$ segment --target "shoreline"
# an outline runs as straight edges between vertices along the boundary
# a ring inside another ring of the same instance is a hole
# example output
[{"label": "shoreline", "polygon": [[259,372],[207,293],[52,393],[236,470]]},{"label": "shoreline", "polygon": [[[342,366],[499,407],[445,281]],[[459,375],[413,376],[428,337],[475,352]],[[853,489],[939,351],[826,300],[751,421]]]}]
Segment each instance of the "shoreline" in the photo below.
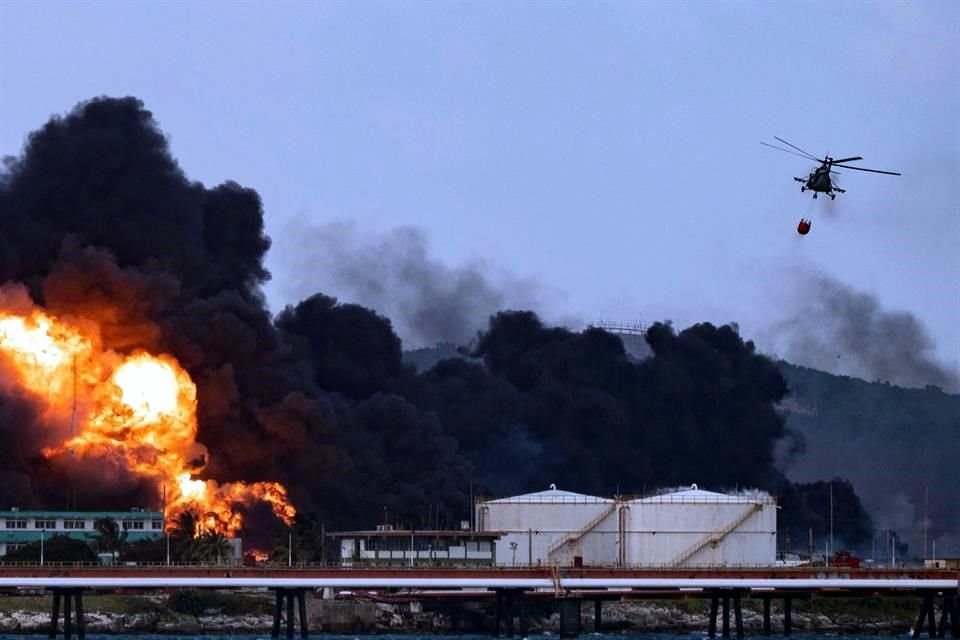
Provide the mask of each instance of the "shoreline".
[{"label": "shoreline", "polygon": [[[273,623],[273,596],[270,592],[201,594],[184,590],[170,594],[130,595],[87,595],[84,599],[87,634],[223,635],[270,634]],[[494,616],[492,602],[423,602],[387,603],[362,600],[326,600],[308,596],[306,602],[310,633],[319,634],[379,635],[383,634],[454,635],[461,634],[492,635]],[[867,603],[827,599],[794,602],[793,629],[795,633],[859,633],[891,635],[909,632],[920,606],[918,598],[885,599]],[[603,606],[601,632],[622,635],[653,633],[705,633],[708,627],[709,601],[692,599],[677,601],[630,600],[605,602]],[[50,622],[50,597],[39,596],[0,596],[0,634],[15,635],[48,634]],[[533,601],[528,606],[528,631],[530,635],[559,634],[559,614],[551,601]],[[746,599],[743,608],[743,623],[746,634],[762,633],[761,602]],[[593,603],[585,600],[581,609],[581,634],[594,634]],[[782,629],[782,612],[773,605],[773,633]],[[58,626],[62,634],[62,615]],[[519,630],[518,619],[513,628]]]}]

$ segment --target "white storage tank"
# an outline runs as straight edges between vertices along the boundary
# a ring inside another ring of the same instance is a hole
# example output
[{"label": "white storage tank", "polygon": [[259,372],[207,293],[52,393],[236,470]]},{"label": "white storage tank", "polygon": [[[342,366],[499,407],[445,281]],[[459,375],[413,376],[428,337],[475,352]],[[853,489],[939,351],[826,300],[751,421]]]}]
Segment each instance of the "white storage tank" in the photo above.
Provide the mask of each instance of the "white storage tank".
[{"label": "white storage tank", "polygon": [[496,564],[502,566],[540,565],[611,564],[616,560],[615,544],[590,544],[587,534],[615,519],[617,501],[558,489],[553,484],[548,490],[500,499],[478,502],[476,506],[477,531],[501,532],[496,544]]},{"label": "white storage tank", "polygon": [[688,489],[668,492],[660,495],[623,502],[624,519],[627,523],[623,556],[619,560],[625,566],[772,566],[776,557],[776,504],[773,497],[763,491],[749,491],[733,494],[727,494],[704,491],[694,485]]}]

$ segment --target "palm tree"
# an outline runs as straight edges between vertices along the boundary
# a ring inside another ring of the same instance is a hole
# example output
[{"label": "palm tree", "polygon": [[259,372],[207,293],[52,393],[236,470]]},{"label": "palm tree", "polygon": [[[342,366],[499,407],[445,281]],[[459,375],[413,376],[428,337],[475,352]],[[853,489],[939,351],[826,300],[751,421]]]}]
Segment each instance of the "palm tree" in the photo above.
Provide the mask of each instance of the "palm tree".
[{"label": "palm tree", "polygon": [[194,539],[191,550],[192,560],[208,563],[213,563],[220,564],[230,557],[232,549],[230,543],[222,534],[215,532],[207,532]]},{"label": "palm tree", "polygon": [[191,511],[182,511],[170,520],[171,555],[178,561],[188,562],[193,560],[192,555],[193,542],[197,532],[199,518],[197,514]]},{"label": "palm tree", "polygon": [[182,541],[192,540],[196,536],[198,527],[199,517],[197,514],[191,511],[182,511],[172,520],[172,537]]},{"label": "palm tree", "polygon": [[99,553],[112,553],[115,557],[119,557],[119,553],[124,545],[126,541],[128,534],[127,530],[122,530],[119,524],[114,520],[110,518],[102,518],[95,521],[94,527],[97,533],[97,538],[96,545]]}]

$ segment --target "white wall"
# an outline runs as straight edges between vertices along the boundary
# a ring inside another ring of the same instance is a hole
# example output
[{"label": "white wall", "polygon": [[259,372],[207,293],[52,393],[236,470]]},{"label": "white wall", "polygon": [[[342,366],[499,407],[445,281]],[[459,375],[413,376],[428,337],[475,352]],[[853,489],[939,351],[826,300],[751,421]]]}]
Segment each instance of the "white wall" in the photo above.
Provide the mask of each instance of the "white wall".
[{"label": "white wall", "polygon": [[[578,531],[609,508],[613,501],[598,499],[584,502],[518,502],[496,501],[484,503],[478,508],[477,521],[484,531],[500,531],[505,533],[496,543],[496,564],[502,566],[512,565],[515,557],[517,565],[558,563],[571,565],[576,548],[568,544],[551,557],[547,554],[552,544]],[[585,540],[580,540],[581,555],[585,554],[584,548]],[[516,545],[515,554],[511,543]]]},{"label": "white wall", "polygon": [[717,536],[746,513],[753,511],[749,517],[732,532],[722,537],[717,544],[709,544],[682,562],[683,566],[709,565],[714,566],[758,565],[768,566],[774,563],[776,556],[776,506],[772,503],[761,503],[758,511],[754,502],[717,504],[713,503],[658,503],[646,504],[636,500],[630,506],[629,530],[626,562],[630,565],[670,565],[682,554],[700,541]]},{"label": "white wall", "polygon": [[[501,566],[549,564],[572,565],[578,555],[586,566],[642,566],[671,566],[699,542],[719,538],[717,542],[707,544],[680,562],[680,566],[772,566],[776,557],[776,503],[770,496],[760,493],[729,495],[698,490],[694,485],[692,489],[645,499],[618,502],[583,495],[572,500],[526,499],[522,497],[479,503],[476,516],[479,530],[504,532],[496,544],[496,563]],[[722,533],[744,516],[749,516],[730,533]],[[591,529],[582,535],[577,535],[591,523]]]}]

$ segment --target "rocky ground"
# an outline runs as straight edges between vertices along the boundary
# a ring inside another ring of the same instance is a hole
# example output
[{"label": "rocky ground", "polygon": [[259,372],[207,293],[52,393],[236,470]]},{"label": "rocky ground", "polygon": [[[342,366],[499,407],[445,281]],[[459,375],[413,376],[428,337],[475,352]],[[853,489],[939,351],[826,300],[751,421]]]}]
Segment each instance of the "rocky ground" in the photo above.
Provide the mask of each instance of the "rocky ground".
[{"label": "rocky ground", "polygon": [[[174,603],[168,595],[87,596],[84,601],[87,632],[95,633],[243,634],[268,634],[272,626],[272,593],[249,593],[244,595],[224,594],[211,602],[200,600],[200,608],[192,601]],[[307,597],[309,628],[316,632],[339,633],[427,633],[490,632],[493,626],[492,607],[475,603],[459,603],[424,607],[419,602],[397,604],[362,601],[334,601]],[[870,603],[826,601],[800,602],[794,604],[793,625],[796,632],[838,633],[903,633],[908,631],[920,604],[899,600]],[[699,600],[675,601],[642,601],[604,602],[602,631],[607,633],[688,632],[707,631],[709,603]],[[45,633],[50,625],[50,597],[0,597],[0,633]],[[528,620],[529,633],[558,632],[559,616],[549,602],[530,605]],[[745,600],[744,605],[744,627],[749,634],[763,630],[760,602]],[[593,605],[587,601],[582,608],[582,626],[585,633],[593,631]],[[782,614],[774,604],[773,629],[780,630]]]}]

